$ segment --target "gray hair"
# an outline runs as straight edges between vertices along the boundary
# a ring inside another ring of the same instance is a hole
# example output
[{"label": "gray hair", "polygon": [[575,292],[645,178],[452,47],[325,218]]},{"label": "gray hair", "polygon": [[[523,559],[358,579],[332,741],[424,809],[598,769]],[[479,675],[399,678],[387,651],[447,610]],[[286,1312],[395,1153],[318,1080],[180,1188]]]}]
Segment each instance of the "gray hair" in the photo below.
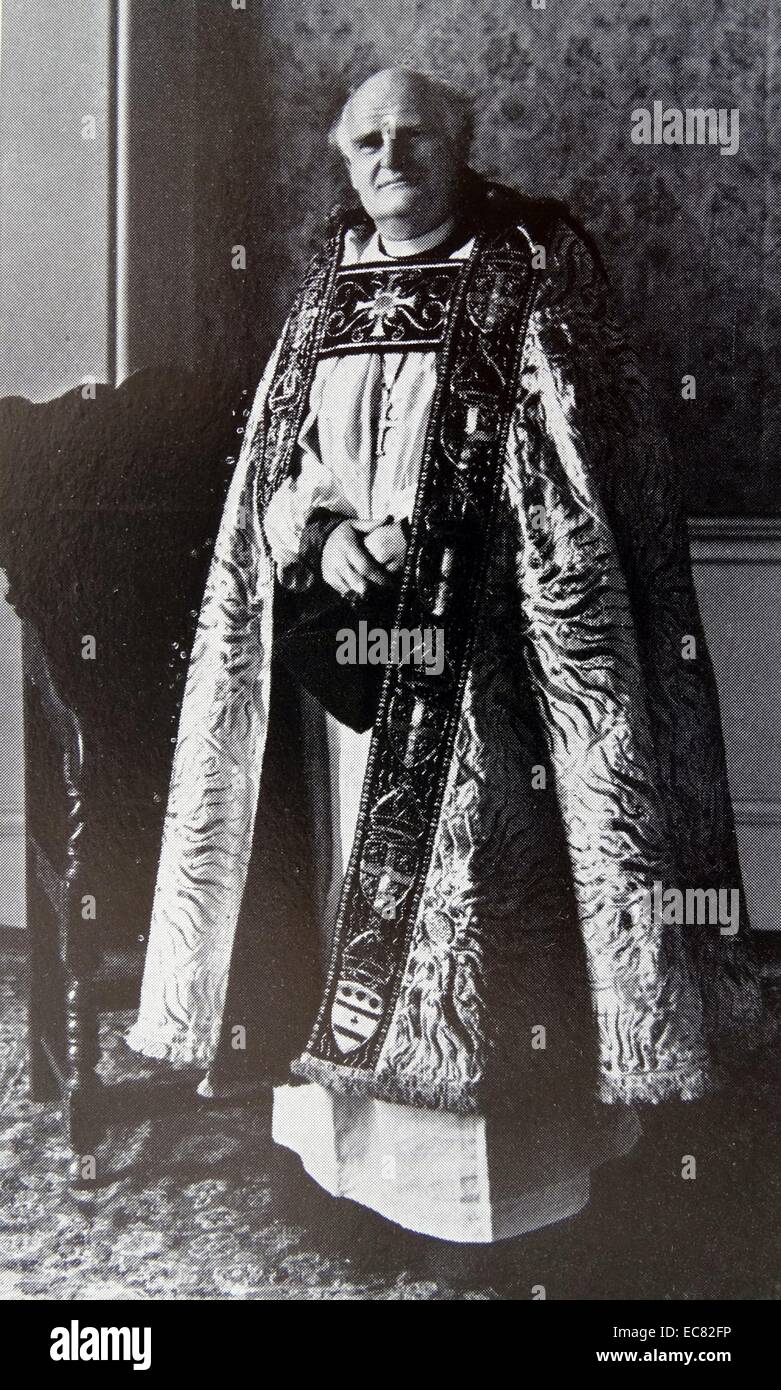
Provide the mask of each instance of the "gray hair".
[{"label": "gray hair", "polygon": [[474,125],[474,115],[471,100],[462,92],[439,79],[422,72],[402,67],[395,67],[380,71],[351,88],[339,113],[328,134],[328,143],[346,158],[345,142],[346,126],[354,99],[368,82],[382,76],[403,78],[421,96],[441,121],[448,129],[450,140],[461,158],[466,162],[473,135]]}]

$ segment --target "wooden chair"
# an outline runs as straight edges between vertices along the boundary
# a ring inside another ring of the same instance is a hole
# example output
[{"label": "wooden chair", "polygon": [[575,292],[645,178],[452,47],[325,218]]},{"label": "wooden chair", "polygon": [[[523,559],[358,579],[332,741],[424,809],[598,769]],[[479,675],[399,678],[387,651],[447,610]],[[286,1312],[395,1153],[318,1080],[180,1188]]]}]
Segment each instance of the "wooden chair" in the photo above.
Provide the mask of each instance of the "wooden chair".
[{"label": "wooden chair", "polygon": [[137,1003],[176,726],[196,617],[248,395],[240,386],[216,395],[213,379],[184,373],[176,377],[151,371],[138,373],[117,390],[100,387],[94,400],[77,390],[41,406],[17,398],[0,402],[0,510],[3,516],[2,563],[10,581],[8,597],[22,619],[24,697],[29,1057],[30,1096],[37,1101],[61,1101],[72,1151],[70,1179],[82,1187],[98,1180],[95,1150],[109,1122],[132,1123],[162,1107],[194,1103],[193,1083],[167,1072],[164,1085],[145,1082],[106,1087],[99,1075],[100,1014]]}]

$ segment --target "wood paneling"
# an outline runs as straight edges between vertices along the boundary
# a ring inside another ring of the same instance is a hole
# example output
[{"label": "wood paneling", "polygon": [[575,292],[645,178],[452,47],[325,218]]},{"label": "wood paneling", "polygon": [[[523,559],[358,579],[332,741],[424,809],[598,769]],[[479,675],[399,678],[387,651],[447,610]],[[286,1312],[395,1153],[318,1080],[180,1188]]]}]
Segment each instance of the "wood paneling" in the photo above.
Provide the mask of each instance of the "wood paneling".
[{"label": "wood paneling", "polygon": [[730,781],[752,926],[758,929],[781,930],[781,652],[781,518],[709,518],[690,521],[694,571],[704,623],[718,683]]}]

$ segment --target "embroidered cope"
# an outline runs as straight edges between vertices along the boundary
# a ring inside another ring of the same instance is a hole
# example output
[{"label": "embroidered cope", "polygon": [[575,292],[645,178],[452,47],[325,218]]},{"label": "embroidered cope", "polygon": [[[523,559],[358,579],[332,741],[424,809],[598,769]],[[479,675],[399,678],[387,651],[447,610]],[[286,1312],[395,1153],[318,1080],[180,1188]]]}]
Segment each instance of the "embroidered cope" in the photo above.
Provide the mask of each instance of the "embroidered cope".
[{"label": "embroidered cope", "polygon": [[[397,620],[442,624],[447,658],[441,678],[389,666],[370,745],[361,805],[343,822],[354,852],[325,888],[332,939],[318,1016],[296,1017],[296,997],[276,991],[271,1008],[289,1014],[295,1076],[342,1098],[436,1112],[525,1136],[515,1194],[563,1183],[617,1147],[615,1103],[697,1097],[718,1084],[732,1048],[754,1048],[769,1039],[744,902],[734,938],[712,925],[664,923],[654,914],[652,887],[741,888],[715,687],[691,577],[686,530],[669,458],[656,430],[635,356],[613,319],[607,283],[590,242],[562,209],[476,182],[470,211],[476,236],[441,271],[433,245],[418,266],[384,267],[367,230],[340,215],[313,261],[257,394],[220,528],[188,673],[167,812],[139,1015],[128,1042],[146,1055],[213,1067],[223,1034],[231,960],[246,937],[274,933],[241,918],[253,847],[272,841],[276,822],[263,799],[267,740],[273,740],[272,659],[276,581],[292,589],[311,581],[306,526],[314,508],[360,517],[413,519]],[[263,1033],[269,1075],[278,1081],[282,1060]]]}]

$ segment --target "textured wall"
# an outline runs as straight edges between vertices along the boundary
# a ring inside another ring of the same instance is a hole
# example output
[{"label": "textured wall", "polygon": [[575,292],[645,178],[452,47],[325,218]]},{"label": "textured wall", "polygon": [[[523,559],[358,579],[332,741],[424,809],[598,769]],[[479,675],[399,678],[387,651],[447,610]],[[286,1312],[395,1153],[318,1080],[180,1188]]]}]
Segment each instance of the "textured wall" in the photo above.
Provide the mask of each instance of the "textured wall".
[{"label": "textured wall", "polygon": [[[770,371],[779,347],[778,176],[767,141],[778,114],[778,20],[760,0],[548,0],[545,10],[532,9],[530,0],[391,0],[381,5],[353,0],[305,0],[261,8],[249,0],[245,13],[203,17],[203,46],[214,103],[221,57],[228,87],[238,46],[247,80],[232,116],[210,123],[208,168],[230,166],[231,156],[215,160],[215,141],[229,135],[232,150],[242,152],[223,186],[234,204],[223,234],[242,222],[256,260],[242,291],[256,351],[265,350],[290,295],[319,218],[337,193],[339,176],[325,151],[323,134],[343,87],[398,59],[451,79],[473,93],[480,110],[474,164],[518,188],[562,196],[596,234],[603,248],[623,310],[634,323],[676,454],[688,476],[691,510],[747,513],[780,510],[778,409]],[[737,107],[740,112],[740,150],[732,157],[717,148],[637,146],[630,142],[630,112],[657,99],[677,107]],[[691,372],[697,379],[697,400],[681,401],[681,377]],[[212,310],[211,330],[220,336],[222,315]]]}]

